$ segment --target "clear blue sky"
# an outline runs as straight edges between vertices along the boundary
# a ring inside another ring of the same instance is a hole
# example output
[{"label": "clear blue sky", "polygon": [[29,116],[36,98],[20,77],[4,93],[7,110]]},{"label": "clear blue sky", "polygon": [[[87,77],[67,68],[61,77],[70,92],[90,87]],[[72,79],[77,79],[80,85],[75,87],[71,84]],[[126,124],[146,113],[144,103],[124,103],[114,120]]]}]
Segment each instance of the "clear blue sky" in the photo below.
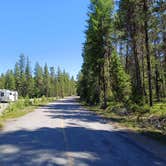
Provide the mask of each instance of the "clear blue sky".
[{"label": "clear blue sky", "polygon": [[81,52],[82,54],[82,44],[84,41],[84,32],[86,23],[85,22],[87,15],[86,16],[89,0],[5,0],[1,1],[0,8],[0,73],[4,72],[8,69],[12,69],[20,54],[23,53],[30,58],[32,66],[33,66],[37,60],[43,66],[45,62],[50,66],[59,66],[67,71],[72,75],[76,76],[81,67],[82,61]]}]

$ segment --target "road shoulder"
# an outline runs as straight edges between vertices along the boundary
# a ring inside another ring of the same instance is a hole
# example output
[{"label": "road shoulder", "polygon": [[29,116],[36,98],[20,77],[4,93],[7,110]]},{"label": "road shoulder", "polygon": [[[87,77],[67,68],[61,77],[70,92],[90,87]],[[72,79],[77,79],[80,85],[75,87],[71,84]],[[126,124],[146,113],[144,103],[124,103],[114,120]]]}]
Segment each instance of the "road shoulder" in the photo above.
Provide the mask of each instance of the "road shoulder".
[{"label": "road shoulder", "polygon": [[87,111],[88,111],[93,114],[102,118],[105,123],[110,124],[115,130],[120,131],[119,135],[124,138],[127,140],[125,141],[130,141],[130,142],[135,144],[146,151],[147,151],[153,154],[166,162],[165,155],[166,157],[166,145],[148,136],[142,134],[137,130],[131,127],[127,127],[121,123],[116,122],[104,116],[101,112],[95,111],[89,107],[86,106],[80,103],[81,106]]}]

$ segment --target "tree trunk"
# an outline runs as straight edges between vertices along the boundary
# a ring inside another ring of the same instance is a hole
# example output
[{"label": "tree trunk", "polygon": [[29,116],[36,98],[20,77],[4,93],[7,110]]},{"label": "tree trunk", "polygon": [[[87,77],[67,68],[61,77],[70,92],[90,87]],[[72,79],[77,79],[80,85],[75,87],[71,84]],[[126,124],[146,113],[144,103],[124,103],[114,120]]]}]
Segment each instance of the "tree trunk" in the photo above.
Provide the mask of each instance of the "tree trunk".
[{"label": "tree trunk", "polygon": [[133,24],[133,28],[131,30],[131,34],[132,42],[133,52],[135,67],[136,82],[135,93],[136,91],[136,96],[139,96],[139,98],[142,98],[143,94],[142,85],[141,75],[139,62],[138,57],[137,47],[136,42],[136,26],[134,22]]},{"label": "tree trunk", "polygon": [[[148,95],[146,93],[145,80],[145,73],[144,60],[143,52],[141,54],[142,60],[141,58],[142,64],[142,82],[143,94],[144,96]],[[141,49],[143,50],[143,48]]]},{"label": "tree trunk", "polygon": [[129,73],[129,41],[127,39],[126,48],[126,56],[125,69],[126,73],[130,74]]},{"label": "tree trunk", "polygon": [[155,83],[156,95],[158,103],[160,101],[159,88],[160,90],[159,85],[159,75],[158,62],[158,58],[157,51],[155,51]]},{"label": "tree trunk", "polygon": [[163,91],[164,96],[162,97],[166,97],[166,83],[165,85],[166,81],[166,29],[165,31],[166,25],[164,24],[166,24],[163,20],[163,46],[164,60],[163,66],[164,68],[164,76],[163,85],[164,93]]},{"label": "tree trunk", "polygon": [[149,94],[149,103],[151,107],[153,105],[152,96],[152,83],[151,79],[152,81],[151,77],[152,79],[151,70],[151,62],[150,58],[149,43],[148,28],[148,18],[147,13],[148,9],[147,2],[148,1],[144,0],[144,10],[145,18],[144,22],[145,38],[145,45],[146,49],[147,65],[147,72],[148,78]]}]

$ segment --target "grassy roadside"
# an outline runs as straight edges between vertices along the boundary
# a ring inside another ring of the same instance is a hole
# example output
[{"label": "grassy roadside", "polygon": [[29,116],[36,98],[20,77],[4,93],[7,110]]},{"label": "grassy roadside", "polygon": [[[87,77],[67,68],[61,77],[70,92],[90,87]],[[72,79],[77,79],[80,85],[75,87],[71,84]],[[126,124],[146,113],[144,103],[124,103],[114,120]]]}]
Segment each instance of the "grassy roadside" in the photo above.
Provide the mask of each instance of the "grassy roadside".
[{"label": "grassy roadside", "polygon": [[142,120],[151,116],[165,116],[166,112],[166,105],[164,105],[163,109],[160,110],[162,111],[156,111],[159,106],[160,105],[155,105],[151,110],[150,112],[143,115],[141,119],[140,118],[138,122],[138,115],[136,114],[125,115],[121,115],[115,112],[109,110],[112,110],[110,109],[103,110],[98,106],[89,106],[86,104],[82,102],[81,101],[81,105],[86,108],[86,109],[94,112],[104,118],[111,121],[111,122],[115,122],[117,126],[123,127],[127,129],[129,129],[137,133],[139,133],[147,136],[153,139],[158,141],[163,144],[166,144],[166,134],[162,131],[154,127],[149,125],[145,125]]},{"label": "grassy roadside", "polygon": [[25,115],[25,114],[29,113],[33,111],[38,107],[46,104],[52,101],[54,101],[57,99],[55,98],[47,98],[43,96],[42,98],[36,98],[32,100],[33,99],[24,98],[26,99],[21,99],[16,102],[9,104],[9,105],[5,110],[0,117],[0,129],[4,128],[3,127],[4,122],[7,120],[20,117]]}]

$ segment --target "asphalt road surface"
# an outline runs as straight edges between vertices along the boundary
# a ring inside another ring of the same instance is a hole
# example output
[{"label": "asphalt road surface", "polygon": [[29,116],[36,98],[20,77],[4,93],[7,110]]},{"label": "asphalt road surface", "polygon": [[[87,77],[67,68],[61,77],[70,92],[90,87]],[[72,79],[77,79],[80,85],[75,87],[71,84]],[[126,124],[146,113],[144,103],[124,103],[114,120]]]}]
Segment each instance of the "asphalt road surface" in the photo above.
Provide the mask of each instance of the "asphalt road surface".
[{"label": "asphalt road surface", "polygon": [[[166,154],[165,158],[146,149],[144,145],[141,146],[136,140],[131,138],[133,132],[124,132],[123,130],[116,128],[101,118],[84,109],[76,102],[75,98],[66,98],[66,99],[55,102],[48,105],[28,114],[23,117],[7,122],[4,128],[0,133],[0,166],[67,166],[154,166],[152,165],[161,166],[166,166]],[[153,146],[147,143],[147,147]]]}]

